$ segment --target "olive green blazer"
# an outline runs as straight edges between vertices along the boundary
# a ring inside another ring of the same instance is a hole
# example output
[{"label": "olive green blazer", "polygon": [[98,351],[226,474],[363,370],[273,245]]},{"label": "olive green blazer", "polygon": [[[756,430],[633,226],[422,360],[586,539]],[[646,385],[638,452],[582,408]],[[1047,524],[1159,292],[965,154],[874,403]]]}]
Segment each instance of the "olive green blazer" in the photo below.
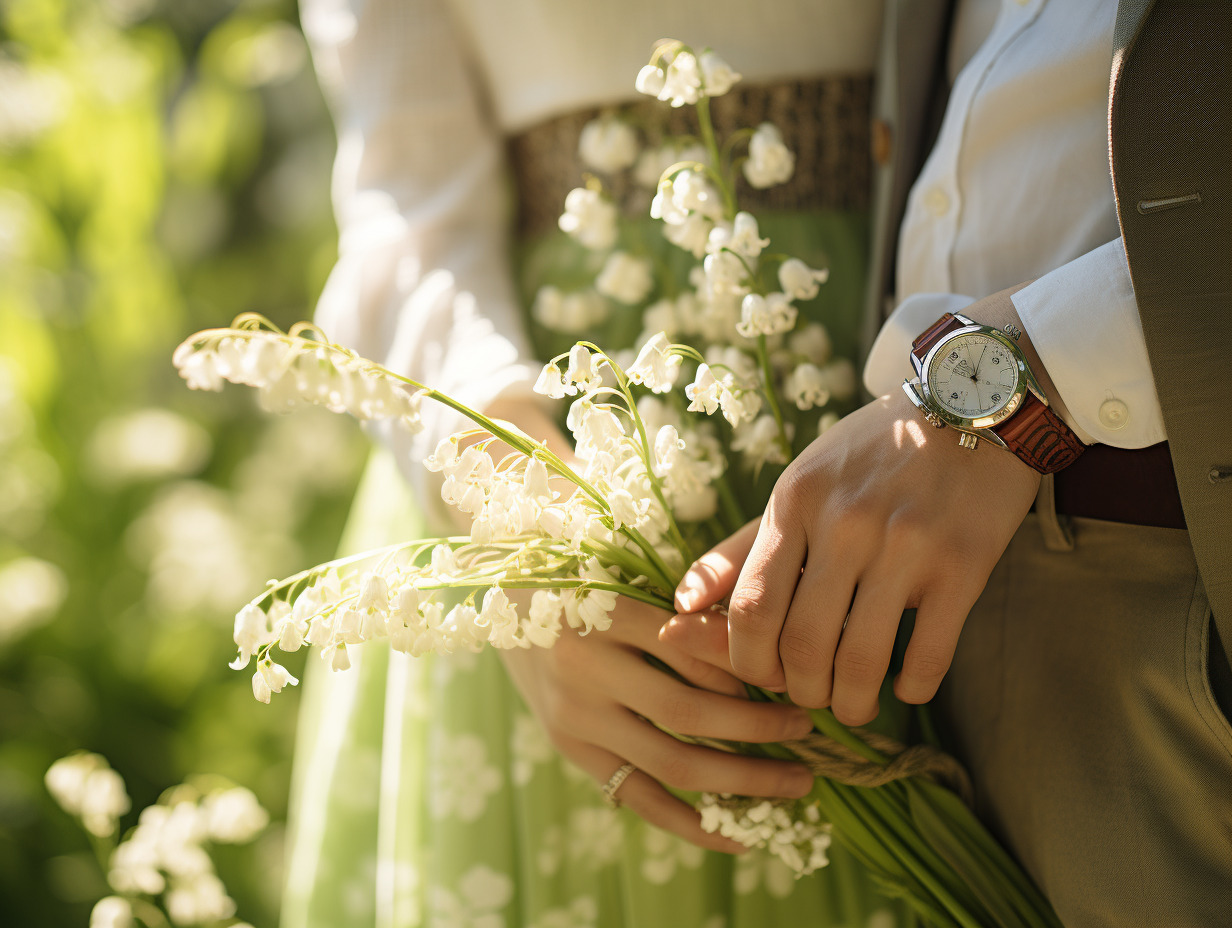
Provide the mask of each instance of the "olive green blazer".
[{"label": "olive green blazer", "polygon": [[[1232,645],[1232,319],[1232,80],[1232,4],[1225,0],[1121,0],[1111,58],[1109,117],[1110,158],[1121,230],[1192,544],[1223,643]],[[952,4],[946,0],[888,0],[875,94],[873,223],[874,243],[865,331],[866,348],[881,324],[891,284],[897,237],[909,187],[925,158],[937,125]]]}]

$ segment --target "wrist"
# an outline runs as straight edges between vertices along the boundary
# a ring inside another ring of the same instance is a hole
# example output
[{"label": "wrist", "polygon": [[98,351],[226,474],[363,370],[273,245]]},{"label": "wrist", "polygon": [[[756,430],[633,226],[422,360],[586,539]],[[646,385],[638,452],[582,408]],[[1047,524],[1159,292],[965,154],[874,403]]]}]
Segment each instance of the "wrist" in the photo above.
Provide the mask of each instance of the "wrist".
[{"label": "wrist", "polygon": [[[1024,332],[1011,298],[1015,287],[968,306],[962,313],[948,312],[913,339],[910,357],[917,376],[904,382],[904,393],[930,424],[939,429],[954,429],[960,446],[973,451],[983,442],[991,443],[1016,456],[1039,473],[1053,473],[1072,464],[1086,447],[1050,401],[1051,382]],[[1035,372],[1033,362],[1041,367],[1041,374]]]},{"label": "wrist", "polygon": [[1025,328],[1011,297],[1014,293],[1028,286],[1030,282],[1025,282],[991,295],[965,308],[961,313],[980,324],[1006,331],[1016,330],[1019,334],[1014,342],[1024,355],[1029,366],[1053,410],[1064,420],[1071,421],[1068,411],[1033,344],[1029,332]]}]

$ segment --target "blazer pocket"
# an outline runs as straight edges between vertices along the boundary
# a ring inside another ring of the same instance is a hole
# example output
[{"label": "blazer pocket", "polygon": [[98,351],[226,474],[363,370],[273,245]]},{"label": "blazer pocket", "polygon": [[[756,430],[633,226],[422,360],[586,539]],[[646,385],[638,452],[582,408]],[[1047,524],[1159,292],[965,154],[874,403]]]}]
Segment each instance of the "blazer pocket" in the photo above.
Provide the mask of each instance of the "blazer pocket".
[{"label": "blazer pocket", "polygon": [[1232,666],[1225,643],[1221,639],[1200,578],[1197,582],[1186,629],[1186,674],[1192,699],[1200,715],[1227,752],[1232,755]]}]

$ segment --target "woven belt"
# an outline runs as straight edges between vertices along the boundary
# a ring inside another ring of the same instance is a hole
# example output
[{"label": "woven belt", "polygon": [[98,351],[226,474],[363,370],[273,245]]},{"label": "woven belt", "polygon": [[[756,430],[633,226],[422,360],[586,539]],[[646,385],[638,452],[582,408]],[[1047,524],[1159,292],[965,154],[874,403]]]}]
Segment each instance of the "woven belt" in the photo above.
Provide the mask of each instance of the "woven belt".
[{"label": "woven belt", "polygon": [[[736,130],[769,121],[776,125],[796,157],[795,173],[789,183],[766,190],[756,190],[739,178],[737,194],[741,206],[753,211],[814,209],[861,210],[869,207],[871,176],[870,135],[871,77],[829,77],[756,86],[739,86],[711,103],[712,118],[720,141]],[[535,236],[554,230],[568,191],[580,184],[587,169],[577,155],[581,128],[605,110],[589,109],[551,119],[508,139],[508,158],[517,192],[519,234]],[[692,107],[676,108],[648,97],[613,109],[642,130],[644,142],[659,146],[665,136],[696,136],[697,126]],[[605,179],[611,193],[630,216],[647,210],[650,194],[628,178]]]},{"label": "woven belt", "polygon": [[1097,444],[1088,447],[1076,462],[1055,475],[1055,500],[1058,513],[1130,524],[1185,529],[1186,524],[1167,441],[1146,448],[1130,450]]}]

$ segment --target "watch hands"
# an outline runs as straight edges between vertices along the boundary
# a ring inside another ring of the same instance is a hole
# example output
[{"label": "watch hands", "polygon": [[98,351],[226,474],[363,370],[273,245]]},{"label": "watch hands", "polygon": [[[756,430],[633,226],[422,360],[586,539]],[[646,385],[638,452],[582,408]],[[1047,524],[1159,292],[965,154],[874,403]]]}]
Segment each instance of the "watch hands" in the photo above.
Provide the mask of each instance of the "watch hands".
[{"label": "watch hands", "polygon": [[984,356],[987,350],[988,345],[985,345],[981,352],[981,354],[975,365],[975,368],[973,374],[973,380],[978,375],[982,362]]}]

